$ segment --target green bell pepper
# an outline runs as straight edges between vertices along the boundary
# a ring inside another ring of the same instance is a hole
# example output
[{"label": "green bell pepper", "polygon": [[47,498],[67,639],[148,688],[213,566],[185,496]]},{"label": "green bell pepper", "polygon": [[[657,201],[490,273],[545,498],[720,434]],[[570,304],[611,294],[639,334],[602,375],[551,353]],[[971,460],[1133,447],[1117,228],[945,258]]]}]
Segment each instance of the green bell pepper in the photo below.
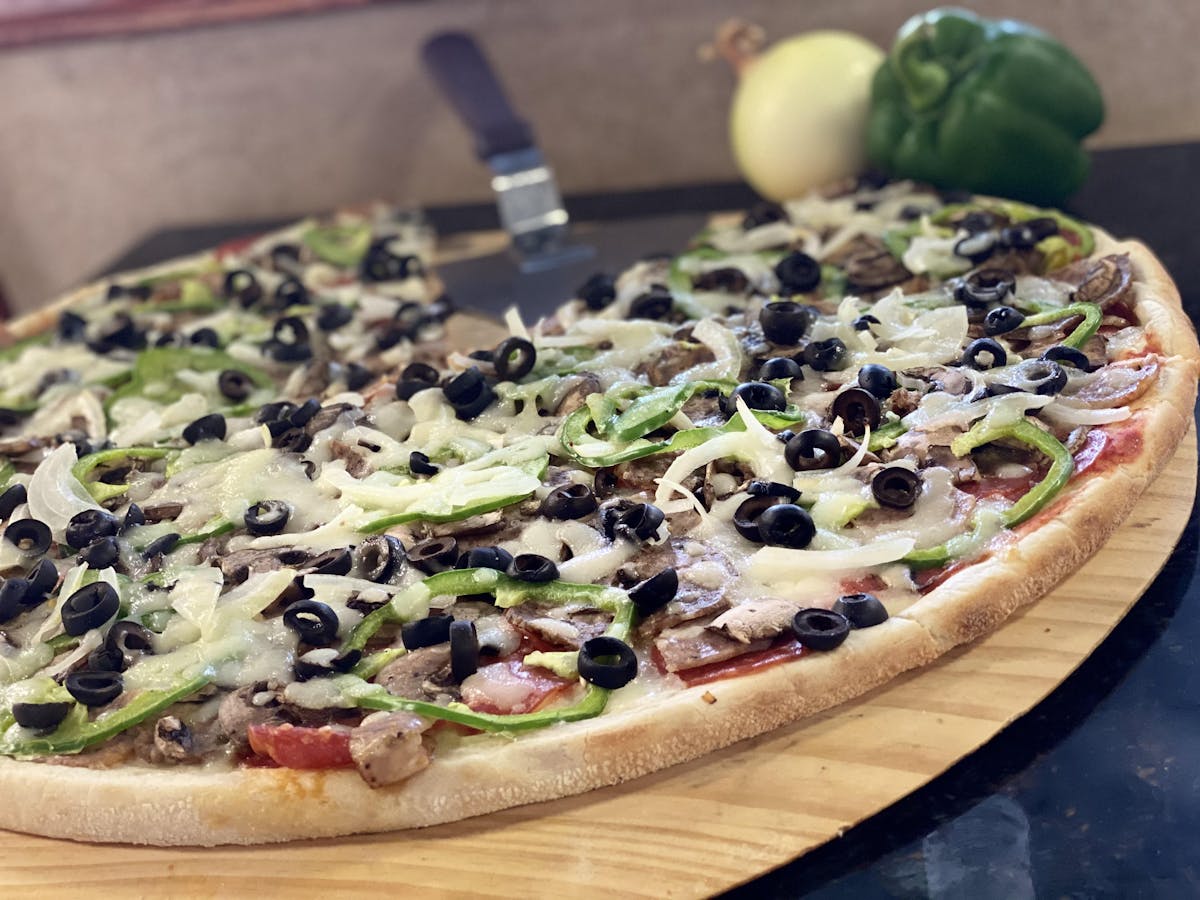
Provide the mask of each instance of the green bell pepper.
[{"label": "green bell pepper", "polygon": [[363,222],[346,225],[313,226],[302,235],[302,241],[320,259],[335,266],[346,268],[357,266],[369,249],[372,234],[370,223]]},{"label": "green bell pepper", "polygon": [[[1041,510],[1065,487],[1074,471],[1074,460],[1069,450],[1052,435],[1044,431],[1028,420],[1022,420],[1013,425],[996,428],[986,427],[985,420],[981,420],[967,432],[957,437],[951,444],[951,451],[960,458],[979,446],[1005,439],[1015,440],[1043,453],[1052,461],[1046,476],[1003,513],[1002,522],[1005,527],[1012,528],[1027,520]],[[914,568],[926,568],[942,565],[963,553],[964,549],[975,545],[977,535],[960,535],[943,544],[910,553],[903,560]]]},{"label": "green bell pepper", "polygon": [[131,460],[140,460],[147,461],[168,458],[177,455],[180,451],[170,448],[148,447],[130,447],[105,450],[85,455],[72,466],[72,474],[84,487],[95,501],[100,503],[123,494],[129,490],[129,484],[110,484],[99,481],[89,481],[89,476],[99,467],[110,467]]},{"label": "green bell pepper", "polygon": [[139,693],[123,706],[103,713],[89,721],[81,704],[74,708],[81,712],[67,717],[54,731],[47,735],[36,735],[9,727],[0,739],[0,753],[15,756],[34,756],[77,753],[88,747],[106,740],[160,712],[204,687],[212,678],[208,675],[202,675],[182,681],[168,690],[149,690]]},{"label": "green bell pepper", "polygon": [[1047,324],[1076,316],[1082,316],[1084,320],[1071,334],[1062,341],[1063,345],[1079,349],[1096,333],[1102,320],[1103,314],[1101,307],[1095,304],[1081,302],[1070,304],[1061,308],[1049,310],[1026,317],[1021,327],[1029,327]]},{"label": "green bell pepper", "polygon": [[1099,127],[1105,113],[1099,88],[1083,64],[1066,48],[1044,32],[1018,21],[984,19],[962,9],[941,8],[912,17],[901,27],[894,46],[874,77],[867,134],[868,155],[872,163],[891,175],[957,188],[1054,204],[1076,190],[1087,176],[1089,161],[1080,141]]},{"label": "green bell pepper", "polygon": [[270,388],[273,384],[271,378],[262,370],[239,361],[220,350],[169,347],[148,349],[138,354],[130,380],[111,395],[105,402],[106,409],[111,409],[116,402],[128,396],[146,397],[164,405],[177,401],[192,388],[176,376],[182,370],[205,371],[240,370],[246,373],[258,388]]}]

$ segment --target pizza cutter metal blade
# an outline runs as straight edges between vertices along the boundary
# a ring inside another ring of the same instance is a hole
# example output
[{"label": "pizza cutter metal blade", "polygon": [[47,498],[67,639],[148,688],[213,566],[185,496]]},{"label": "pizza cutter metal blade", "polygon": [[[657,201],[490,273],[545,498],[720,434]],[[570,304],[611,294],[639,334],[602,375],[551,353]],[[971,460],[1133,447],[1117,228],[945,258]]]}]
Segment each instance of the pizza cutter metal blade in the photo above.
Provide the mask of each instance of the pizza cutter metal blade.
[{"label": "pizza cutter metal blade", "polygon": [[492,186],[496,196],[500,222],[510,237],[510,252],[521,273],[540,273],[594,256],[594,248],[569,241],[569,218],[551,170],[535,142],[531,126],[516,114],[481,48],[469,34],[448,31],[432,38],[421,48],[424,64],[474,137],[477,155],[493,171]]}]

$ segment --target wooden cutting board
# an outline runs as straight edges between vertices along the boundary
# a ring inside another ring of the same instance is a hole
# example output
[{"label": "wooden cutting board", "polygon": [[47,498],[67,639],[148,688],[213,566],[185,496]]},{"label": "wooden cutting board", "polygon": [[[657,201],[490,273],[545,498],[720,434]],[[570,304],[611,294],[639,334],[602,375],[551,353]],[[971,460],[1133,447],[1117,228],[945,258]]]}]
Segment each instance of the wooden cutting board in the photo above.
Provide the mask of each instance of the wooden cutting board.
[{"label": "wooden cutting board", "polygon": [[252,848],[164,849],[86,845],[0,831],[0,886],[20,891],[22,897],[104,896],[271,897],[277,896],[366,897],[375,895],[561,897],[602,890],[606,896],[687,897],[711,894],[745,882],[820,845],[923,785],[974,750],[1048,694],[1081,663],[1136,601],[1169,556],[1189,517],[1198,477],[1195,430],[1106,547],[1074,576],[991,635],[856,701],[785,729],[618,787],[416,832]]}]

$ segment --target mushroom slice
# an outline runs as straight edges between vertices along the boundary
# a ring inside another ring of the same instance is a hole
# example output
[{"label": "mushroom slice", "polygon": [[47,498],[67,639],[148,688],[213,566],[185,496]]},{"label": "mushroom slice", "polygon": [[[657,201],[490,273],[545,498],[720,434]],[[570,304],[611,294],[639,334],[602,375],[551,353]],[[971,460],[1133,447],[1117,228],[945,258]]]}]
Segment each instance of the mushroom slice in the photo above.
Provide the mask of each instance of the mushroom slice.
[{"label": "mushroom slice", "polygon": [[362,778],[372,787],[380,787],[404,780],[428,766],[429,756],[421,736],[433,723],[413,714],[404,712],[380,712],[369,716],[357,727],[351,731],[349,742],[350,754]]},{"label": "mushroom slice", "polygon": [[721,632],[744,644],[767,638],[773,638],[787,629],[792,619],[801,607],[799,603],[779,598],[763,598],[742,603],[721,614],[707,627]]}]

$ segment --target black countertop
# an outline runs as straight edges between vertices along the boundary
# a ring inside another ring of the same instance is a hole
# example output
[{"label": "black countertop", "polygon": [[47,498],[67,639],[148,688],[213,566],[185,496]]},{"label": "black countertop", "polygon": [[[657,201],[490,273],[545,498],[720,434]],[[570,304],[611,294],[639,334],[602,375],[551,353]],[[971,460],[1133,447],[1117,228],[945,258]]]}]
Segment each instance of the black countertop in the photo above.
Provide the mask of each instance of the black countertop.
[{"label": "black countertop", "polygon": [[[884,897],[1020,900],[1036,897],[1200,897],[1200,666],[1192,649],[1200,644],[1200,519],[1194,509],[1178,547],[1145,595],[1088,660],[1041,704],[927,786],[804,857],[728,894],[729,898],[796,897],[825,900]],[[1174,276],[1192,320],[1200,319],[1200,230],[1194,197],[1200,194],[1200,144],[1106,150],[1096,154],[1091,178],[1067,209],[1119,236],[1137,235],[1157,253]],[[581,268],[620,268],[651,250],[680,248],[708,211],[748,206],[754,195],[743,185],[711,185],[567,198],[575,221],[598,224],[585,235],[599,253]],[[176,229],[152,235],[110,266],[110,272],[158,261],[280,223],[249,222]],[[449,286],[487,283],[498,298],[494,309],[525,296],[502,257],[447,270]],[[441,234],[496,227],[494,207],[462,206],[429,209],[428,217]],[[532,286],[543,301],[575,285],[578,267]]]}]

